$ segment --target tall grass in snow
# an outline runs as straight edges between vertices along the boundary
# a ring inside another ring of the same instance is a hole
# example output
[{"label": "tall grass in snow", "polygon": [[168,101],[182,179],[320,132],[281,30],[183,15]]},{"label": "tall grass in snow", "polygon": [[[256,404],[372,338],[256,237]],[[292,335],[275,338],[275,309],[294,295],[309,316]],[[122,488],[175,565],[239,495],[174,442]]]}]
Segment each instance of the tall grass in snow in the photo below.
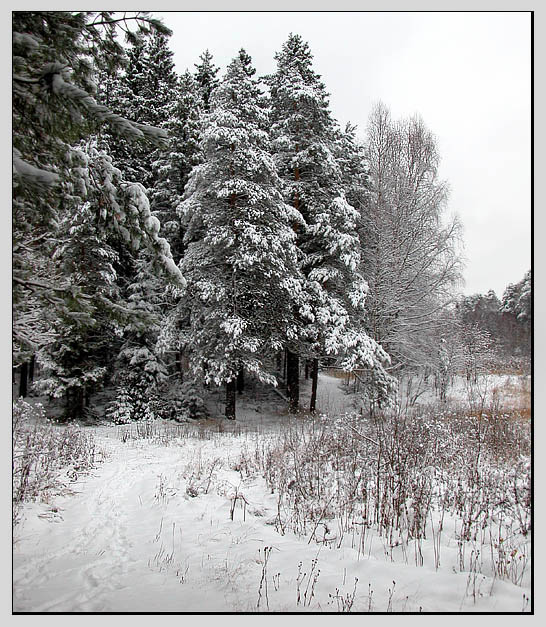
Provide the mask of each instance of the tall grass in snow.
[{"label": "tall grass in snow", "polygon": [[13,472],[12,494],[13,502],[13,523],[18,522],[21,503],[38,498],[47,499],[48,494],[58,492],[81,472],[89,469],[95,464],[97,457],[97,450],[92,436],[81,428],[74,426],[57,426],[47,420],[44,409],[40,404],[32,405],[20,399],[13,405],[12,424],[12,450]]},{"label": "tall grass in snow", "polygon": [[269,441],[243,451],[237,465],[241,472],[262,474],[277,497],[277,513],[274,523],[280,533],[292,532],[333,547],[350,546],[363,555],[370,552],[372,539],[382,539],[386,559],[439,569],[445,544],[457,547],[456,569],[462,572],[475,571],[521,584],[529,562],[527,538],[531,519],[530,484],[530,428],[527,420],[484,410],[474,414],[435,409],[427,411],[393,411],[371,419],[351,414],[332,419],[325,416],[292,424]]}]

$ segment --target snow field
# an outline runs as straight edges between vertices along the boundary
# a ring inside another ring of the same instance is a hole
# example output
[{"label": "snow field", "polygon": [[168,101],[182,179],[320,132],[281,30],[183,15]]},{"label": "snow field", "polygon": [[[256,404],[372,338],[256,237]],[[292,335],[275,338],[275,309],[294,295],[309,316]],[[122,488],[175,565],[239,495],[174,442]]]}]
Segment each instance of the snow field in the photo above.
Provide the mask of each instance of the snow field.
[{"label": "snow field", "polygon": [[305,535],[297,535],[289,528],[295,524],[286,499],[279,504],[279,491],[273,492],[258,469],[261,454],[278,445],[283,427],[257,433],[249,430],[239,434],[183,431],[157,428],[149,437],[138,438],[135,430],[103,426],[95,429],[96,446],[105,452],[105,461],[87,476],[80,476],[74,485],[75,495],[54,497],[47,503],[25,503],[22,520],[16,529],[14,556],[14,611],[186,611],[314,611],[424,611],[529,611],[530,563],[517,586],[508,577],[501,579],[489,570],[484,554],[476,557],[479,541],[465,543],[464,570],[459,569],[461,556],[457,537],[461,520],[445,512],[442,533],[438,533],[440,512],[433,512],[425,539],[388,541],[373,528],[358,537],[358,532],[341,536],[341,522],[329,518],[307,523]]}]

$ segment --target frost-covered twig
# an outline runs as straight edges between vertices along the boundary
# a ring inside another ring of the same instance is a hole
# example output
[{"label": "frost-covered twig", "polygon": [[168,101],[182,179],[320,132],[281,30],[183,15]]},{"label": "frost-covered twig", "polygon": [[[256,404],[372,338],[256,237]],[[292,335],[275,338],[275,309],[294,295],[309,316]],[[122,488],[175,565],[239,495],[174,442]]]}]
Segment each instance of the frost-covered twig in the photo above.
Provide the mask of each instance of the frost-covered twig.
[{"label": "frost-covered twig", "polygon": [[360,437],[370,442],[376,446],[380,446],[379,442],[378,442],[367,436],[361,433],[357,430],[351,425],[349,425],[349,426],[353,432],[354,432]]}]

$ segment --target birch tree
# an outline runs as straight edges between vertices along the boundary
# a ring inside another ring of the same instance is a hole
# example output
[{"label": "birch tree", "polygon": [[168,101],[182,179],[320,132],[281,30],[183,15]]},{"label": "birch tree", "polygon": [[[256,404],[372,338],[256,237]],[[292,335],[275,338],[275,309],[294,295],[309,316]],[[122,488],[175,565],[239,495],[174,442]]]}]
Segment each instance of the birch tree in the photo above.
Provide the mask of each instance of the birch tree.
[{"label": "birch tree", "polygon": [[373,338],[387,350],[397,367],[413,367],[436,364],[437,340],[450,320],[448,305],[453,302],[453,289],[460,279],[461,263],[456,251],[460,229],[457,219],[445,216],[448,193],[447,184],[438,177],[439,156],[435,139],[419,118],[393,122],[386,107],[379,103],[371,114],[367,132],[366,153],[369,170],[369,190],[367,203],[361,212],[360,231],[363,258],[362,271],[370,287],[367,308],[368,328]]}]

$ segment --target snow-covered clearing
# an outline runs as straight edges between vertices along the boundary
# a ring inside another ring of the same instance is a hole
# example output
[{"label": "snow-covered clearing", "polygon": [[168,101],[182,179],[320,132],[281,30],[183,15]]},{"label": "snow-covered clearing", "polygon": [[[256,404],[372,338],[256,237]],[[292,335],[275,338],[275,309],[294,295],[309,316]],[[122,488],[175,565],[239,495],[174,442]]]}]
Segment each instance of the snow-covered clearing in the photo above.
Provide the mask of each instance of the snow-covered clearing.
[{"label": "snow-covered clearing", "polygon": [[[91,427],[97,447],[104,452],[104,460],[88,474],[81,474],[71,485],[71,493],[49,497],[49,503],[24,503],[21,522],[15,528],[14,567],[14,610],[45,612],[69,611],[198,612],[298,611],[447,612],[517,612],[530,610],[530,561],[528,544],[519,547],[527,563],[516,586],[510,577],[498,578],[467,544],[464,569],[460,568],[461,553],[457,535],[457,519],[446,512],[440,535],[437,516],[432,519],[427,539],[400,541],[391,545],[373,529],[359,538],[348,534],[342,539],[335,520],[309,526],[306,534],[298,535],[278,525],[279,501],[259,472],[244,472],[240,460],[253,458],[295,420],[279,415],[260,419],[247,408],[237,425],[228,425],[220,432],[217,422],[208,427],[153,424],[146,432],[135,425]],[[347,401],[336,378],[321,376],[318,405],[339,411]]]}]

